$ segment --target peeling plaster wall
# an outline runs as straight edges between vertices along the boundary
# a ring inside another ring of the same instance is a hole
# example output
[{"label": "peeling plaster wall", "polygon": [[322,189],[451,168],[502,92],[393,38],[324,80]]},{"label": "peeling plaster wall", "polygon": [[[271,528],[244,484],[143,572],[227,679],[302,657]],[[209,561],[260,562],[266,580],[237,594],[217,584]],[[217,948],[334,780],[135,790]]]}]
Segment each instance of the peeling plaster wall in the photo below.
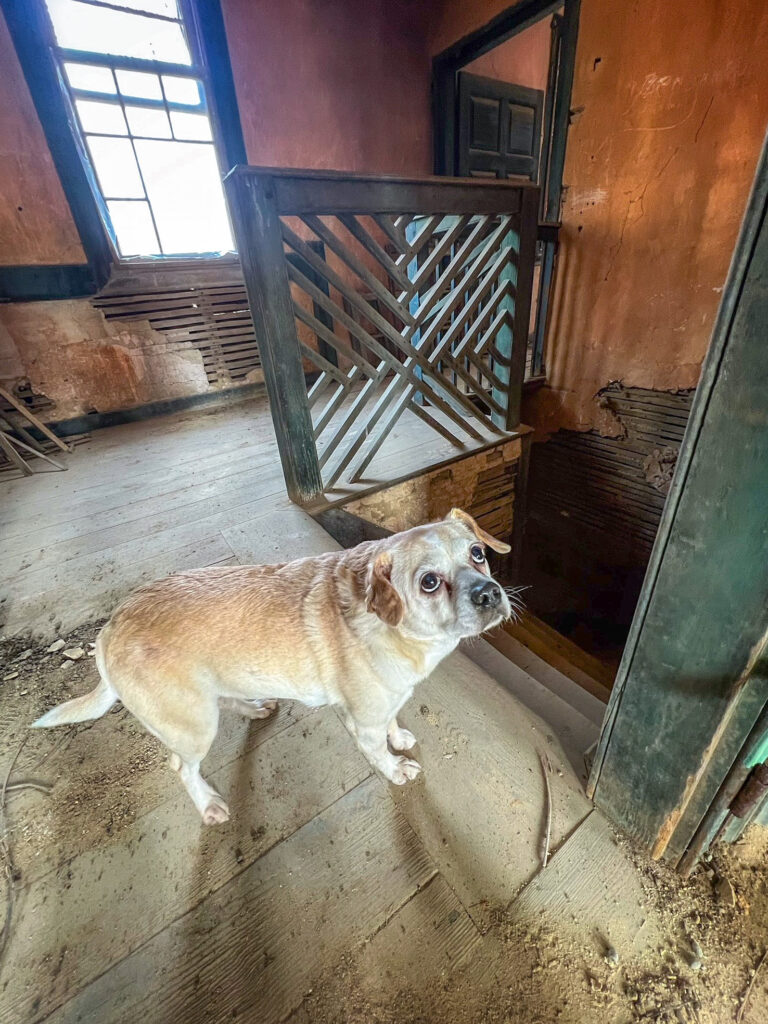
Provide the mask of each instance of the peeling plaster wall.
[{"label": "peeling plaster wall", "polygon": [[613,378],[635,386],[668,390],[694,387],[699,376],[768,121],[768,86],[764,56],[768,47],[768,6],[761,0],[721,0],[601,4],[584,0],[572,103],[576,112],[568,139],[561,257],[547,361],[549,384],[528,403],[527,415],[540,429],[613,427],[598,407],[595,393]]},{"label": "peeling plaster wall", "polygon": [[[418,0],[335,0],[319,5],[300,0],[222,0],[248,157],[253,163],[425,175],[431,171],[430,64],[426,40],[426,7]],[[198,354],[170,352],[146,325],[136,321],[118,330],[85,300],[0,306],[0,380],[13,383],[29,376],[33,389],[44,392],[54,403],[45,415],[55,420],[95,409],[104,412],[210,390]],[[77,262],[84,258],[71,220],[11,42],[0,25],[0,128],[6,128],[0,137],[0,229],[5,246],[0,262],[21,265],[38,262]],[[37,226],[31,249],[25,240],[33,236],[4,230],[19,217],[15,203],[27,203],[26,221]],[[11,141],[8,154],[3,154],[5,138]]]},{"label": "peeling plaster wall", "polygon": [[[616,425],[594,397],[612,378],[650,388],[688,388],[696,384],[768,118],[763,54],[768,51],[768,8],[762,0],[647,0],[645,4],[583,0],[566,168],[563,240],[547,360],[550,382],[527,401],[525,419],[543,431],[596,428],[615,433]],[[418,174],[430,170],[429,58],[508,7],[504,0],[436,0],[427,6],[414,0],[331,0],[322,6],[294,0],[277,5],[261,0],[223,0],[249,159],[261,162]],[[54,416],[68,415],[73,407],[110,409],[209,388],[184,356],[151,346],[135,324],[116,349],[113,331],[86,301],[2,307],[1,372],[14,380],[19,370],[56,387]],[[78,251],[72,225],[4,25],[0,24],[0,128],[0,219],[8,263],[77,261]],[[23,205],[30,228],[23,237],[12,228],[16,206]]]},{"label": "peeling plaster wall", "polygon": [[[697,382],[768,121],[768,89],[764,56],[768,49],[768,7],[763,0],[649,0],[645,2],[582,0],[572,103],[573,115],[567,146],[561,255],[546,361],[549,383],[526,402],[524,420],[542,431],[596,428],[616,434],[616,422],[598,404],[596,393],[614,378],[634,386],[670,390],[693,387]],[[433,55],[510,6],[502,0],[442,0],[432,21],[431,50]]]},{"label": "peeling plaster wall", "polygon": [[54,410],[46,413],[46,418],[61,419],[93,411],[103,412],[131,407],[160,399],[175,398],[209,391],[201,354],[197,350],[169,351],[164,337],[141,322],[131,324],[129,329],[118,323],[106,323],[101,313],[82,300],[49,301],[0,305],[0,379],[29,378],[33,391],[46,395],[54,404]]}]

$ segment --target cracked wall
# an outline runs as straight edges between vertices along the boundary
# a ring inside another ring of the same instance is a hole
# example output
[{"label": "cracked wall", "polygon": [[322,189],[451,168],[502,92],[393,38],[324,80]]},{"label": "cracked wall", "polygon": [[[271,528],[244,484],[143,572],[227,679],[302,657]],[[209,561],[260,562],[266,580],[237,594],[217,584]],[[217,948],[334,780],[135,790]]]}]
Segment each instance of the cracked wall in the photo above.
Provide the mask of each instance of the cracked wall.
[{"label": "cracked wall", "polygon": [[[627,385],[669,390],[696,386],[768,122],[768,94],[764,56],[768,49],[768,7],[763,0],[611,0],[582,0],[565,171],[560,261],[547,356],[548,384],[525,402],[524,420],[542,431],[598,429],[615,434],[615,424],[598,403],[597,392],[610,381],[622,379]],[[437,53],[509,7],[507,0],[446,0],[433,6],[431,54]]]},{"label": "cracked wall", "polygon": [[768,121],[768,93],[764,55],[768,49],[768,6],[761,0],[692,0],[601,3],[583,0],[565,168],[562,243],[547,355],[548,385],[527,402],[525,418],[542,431],[595,428],[614,434],[610,414],[600,408],[596,393],[610,381],[620,379],[627,385],[664,390],[692,388],[698,381]]}]

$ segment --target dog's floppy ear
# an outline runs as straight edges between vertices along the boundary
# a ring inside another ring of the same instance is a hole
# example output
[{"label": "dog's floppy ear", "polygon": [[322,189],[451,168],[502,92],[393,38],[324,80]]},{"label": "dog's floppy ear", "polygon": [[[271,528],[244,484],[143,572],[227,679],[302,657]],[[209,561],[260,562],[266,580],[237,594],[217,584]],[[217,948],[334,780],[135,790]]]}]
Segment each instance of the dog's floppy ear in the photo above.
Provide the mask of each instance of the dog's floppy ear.
[{"label": "dog's floppy ear", "polygon": [[366,586],[366,611],[376,613],[388,626],[397,626],[402,620],[404,613],[403,601],[391,582],[392,558],[388,552],[381,552],[368,567]]},{"label": "dog's floppy ear", "polygon": [[461,521],[472,530],[477,538],[493,550],[501,554],[505,554],[509,553],[511,549],[510,545],[494,537],[480,527],[473,517],[461,509],[453,508],[445,519],[452,519]]}]

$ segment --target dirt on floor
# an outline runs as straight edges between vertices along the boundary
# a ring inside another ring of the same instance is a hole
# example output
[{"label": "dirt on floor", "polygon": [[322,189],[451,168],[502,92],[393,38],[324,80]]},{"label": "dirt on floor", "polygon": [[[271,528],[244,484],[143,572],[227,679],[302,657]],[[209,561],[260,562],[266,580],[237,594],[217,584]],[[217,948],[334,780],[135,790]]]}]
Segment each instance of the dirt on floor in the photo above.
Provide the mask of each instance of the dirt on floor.
[{"label": "dirt on floor", "polygon": [[[611,949],[600,935],[559,930],[553,922],[532,926],[516,916],[514,903],[498,912],[472,959],[437,977],[430,949],[404,948],[401,970],[383,972],[373,949],[376,939],[349,953],[314,986],[290,1024],[650,1024],[766,1024],[768,1016],[768,902],[768,830],[753,827],[733,846],[721,848],[686,881],[662,864],[653,863],[623,838],[617,838],[641,879],[647,923],[631,949]],[[78,744],[78,773],[71,786],[57,774],[74,735],[92,728],[90,722],[54,733],[27,730],[30,721],[59,702],[91,688],[98,679],[91,650],[100,624],[75,630],[58,649],[21,640],[0,641],[0,697],[4,723],[0,733],[1,782],[23,742],[13,779],[58,780],[56,808],[39,793],[7,794],[10,848],[17,885],[36,876],[53,850],[76,850],[78,836],[99,821],[108,844],[136,817],[131,795],[135,774],[153,772],[165,757],[164,751],[119,704],[110,714],[116,716],[114,761],[87,764],[87,744]],[[14,813],[25,797],[37,799],[34,815]],[[55,853],[46,870],[58,867]],[[160,787],[168,782],[157,773]]]},{"label": "dirt on floor", "polygon": [[[764,1024],[768,1019],[768,963],[763,963],[755,980],[754,975],[768,948],[768,830],[754,826],[736,845],[721,850],[686,882],[668,867],[651,862],[636,850],[630,851],[643,883],[650,940],[640,954],[611,949],[599,935],[585,935],[583,942],[564,937],[554,926],[534,927],[516,920],[514,904],[500,914],[484,941],[496,950],[492,969],[479,972],[474,960],[439,979],[424,978],[424,984],[401,984],[397,977],[379,977],[364,949],[342,960],[334,974],[308,996],[295,1024],[486,1024]],[[418,951],[414,951],[415,962],[408,965],[408,977],[419,976]]]}]

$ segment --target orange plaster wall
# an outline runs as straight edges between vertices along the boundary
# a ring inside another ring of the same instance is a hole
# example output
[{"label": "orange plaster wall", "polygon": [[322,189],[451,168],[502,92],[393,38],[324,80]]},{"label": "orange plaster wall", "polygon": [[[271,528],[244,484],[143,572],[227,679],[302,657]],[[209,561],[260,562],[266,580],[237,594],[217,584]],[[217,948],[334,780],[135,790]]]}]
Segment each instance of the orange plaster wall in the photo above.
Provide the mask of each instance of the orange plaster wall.
[{"label": "orange plaster wall", "polygon": [[546,90],[551,40],[550,17],[541,20],[467,65],[463,70],[478,75],[542,91]]},{"label": "orange plaster wall", "polygon": [[620,378],[633,385],[663,389],[692,387],[697,383],[768,121],[768,86],[764,56],[768,49],[768,8],[762,0],[681,0],[671,5],[664,0],[648,0],[642,5],[584,0],[572,104],[577,113],[569,135],[564,181],[568,187],[563,208],[563,245],[547,364],[550,385],[529,403],[528,416],[540,428],[605,426],[593,395],[610,380]]},{"label": "orange plaster wall", "polygon": [[85,263],[85,256],[52,160],[2,13],[0,13],[0,152],[0,265],[27,265]]},{"label": "orange plaster wall", "polygon": [[[764,56],[768,49],[768,6],[761,0],[650,0],[646,2],[583,0],[572,99],[573,116],[567,146],[561,256],[547,358],[549,384],[527,401],[525,420],[543,430],[600,428],[613,433],[615,428],[598,406],[594,394],[612,379],[659,389],[687,388],[696,385],[768,122],[768,86]],[[431,36],[432,54],[485,23],[509,5],[497,0],[446,0],[435,13]]]},{"label": "orange plaster wall", "polygon": [[283,0],[224,0],[223,7],[233,70],[249,161],[255,164],[423,175],[431,173],[430,63],[426,43],[425,17],[427,5],[414,0]]}]

